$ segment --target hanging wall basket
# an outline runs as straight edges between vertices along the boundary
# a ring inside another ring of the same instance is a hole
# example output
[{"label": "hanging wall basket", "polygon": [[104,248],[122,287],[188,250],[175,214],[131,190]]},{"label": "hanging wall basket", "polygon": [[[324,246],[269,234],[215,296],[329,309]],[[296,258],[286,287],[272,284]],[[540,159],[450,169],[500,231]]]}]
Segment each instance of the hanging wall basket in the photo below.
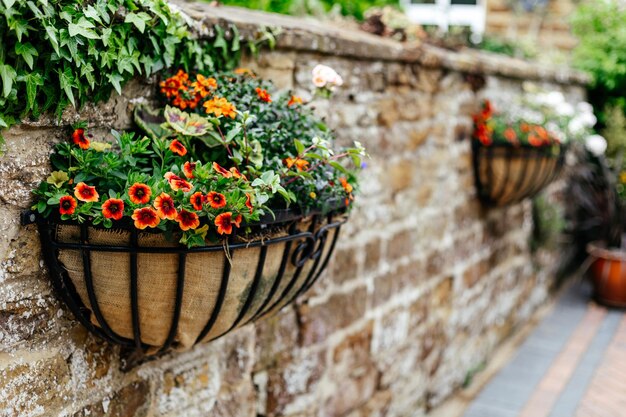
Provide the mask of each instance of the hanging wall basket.
[{"label": "hanging wall basket", "polygon": [[213,340],[237,328],[278,311],[309,289],[319,277],[331,258],[345,215],[339,212],[323,215],[317,214],[305,217],[288,210],[274,212],[277,218],[252,226],[252,233],[245,238],[232,236],[226,244],[189,248],[167,241],[162,233],[143,233],[130,225],[106,229],[84,223],[60,222],[28,216],[38,224],[44,257],[49,269],[55,289],[79,321],[93,333],[113,343],[151,355],[171,350],[186,350],[198,343]]},{"label": "hanging wall basket", "polygon": [[488,146],[483,145],[479,140],[472,140],[473,158],[476,185],[479,197],[486,205],[495,206],[503,206],[519,202],[526,198],[532,197],[538,193],[557,178],[563,166],[565,151],[564,146],[560,145],[537,147],[526,145],[515,146],[507,143],[494,143]]}]

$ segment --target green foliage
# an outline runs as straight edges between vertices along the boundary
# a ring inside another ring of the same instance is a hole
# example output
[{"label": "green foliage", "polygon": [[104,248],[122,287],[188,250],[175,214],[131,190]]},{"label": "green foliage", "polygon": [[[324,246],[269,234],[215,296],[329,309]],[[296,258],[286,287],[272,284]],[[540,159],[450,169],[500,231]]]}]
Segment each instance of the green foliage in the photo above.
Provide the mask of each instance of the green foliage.
[{"label": "green foliage", "polygon": [[86,102],[96,102],[108,98],[114,88],[120,94],[123,83],[136,76],[148,76],[160,70],[174,66],[207,70],[231,68],[237,64],[241,51],[236,27],[231,41],[227,40],[222,29],[218,29],[214,42],[200,42],[192,38],[185,21],[179,14],[172,11],[164,0],[96,0],[88,2],[80,0],[30,0],[26,1],[0,0],[0,128],[5,128],[25,117],[36,118],[50,109],[58,115],[70,104],[79,108]]},{"label": "green foliage", "polygon": [[[626,97],[624,93],[626,85],[626,7],[616,0],[596,0],[588,3],[581,4],[577,10],[572,22],[574,34],[578,36],[580,42],[574,52],[574,65],[590,74],[593,81],[590,97],[592,104],[598,109],[604,109],[605,105],[620,108],[626,115]],[[603,124],[607,124],[607,113],[599,113],[599,121]]]},{"label": "green foliage", "polygon": [[224,4],[284,14],[301,15],[308,14],[317,15],[321,13],[338,12],[344,16],[350,16],[363,21],[365,11],[372,7],[379,7],[389,5],[399,6],[399,0],[363,0],[351,1],[343,0],[339,1],[319,0],[226,0],[221,2]]},{"label": "green foliage", "polygon": [[616,106],[607,106],[603,112],[607,116],[606,121],[606,126],[601,132],[607,141],[607,157],[614,159],[622,155],[626,150],[626,117],[623,112],[622,109]]},{"label": "green foliage", "polygon": [[551,204],[544,196],[539,196],[533,200],[532,213],[534,226],[530,245],[532,252],[541,248],[556,249],[558,245],[558,239],[565,227],[565,220],[555,205]]}]

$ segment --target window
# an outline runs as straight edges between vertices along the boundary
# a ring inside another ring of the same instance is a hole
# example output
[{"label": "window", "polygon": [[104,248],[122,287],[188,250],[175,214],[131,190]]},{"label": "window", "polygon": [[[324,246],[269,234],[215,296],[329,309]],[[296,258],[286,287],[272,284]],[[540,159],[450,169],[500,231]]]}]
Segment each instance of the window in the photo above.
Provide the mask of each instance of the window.
[{"label": "window", "polygon": [[415,22],[424,25],[436,25],[446,32],[450,26],[466,26],[471,28],[472,32],[479,35],[484,33],[486,16],[486,0],[402,0],[402,4],[409,18]]}]

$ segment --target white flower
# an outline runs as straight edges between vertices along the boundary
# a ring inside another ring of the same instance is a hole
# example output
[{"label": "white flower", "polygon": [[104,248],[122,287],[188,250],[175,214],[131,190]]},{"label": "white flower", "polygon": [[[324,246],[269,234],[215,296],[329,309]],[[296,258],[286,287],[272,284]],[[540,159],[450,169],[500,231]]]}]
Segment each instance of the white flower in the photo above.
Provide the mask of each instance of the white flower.
[{"label": "white flower", "polygon": [[575,112],[575,109],[570,103],[564,102],[556,106],[556,111],[559,116],[564,116],[569,117],[574,116]]},{"label": "white flower", "polygon": [[556,91],[552,91],[547,94],[546,99],[546,104],[547,104],[556,108],[560,104],[565,102],[565,100],[564,95],[560,92]]},{"label": "white flower", "polygon": [[343,80],[341,76],[333,69],[327,66],[319,64],[312,71],[312,80],[315,87],[320,88],[327,88],[332,89],[343,84]]},{"label": "white flower", "polygon": [[597,156],[602,156],[605,152],[607,148],[607,143],[604,137],[597,135],[591,135],[586,138],[585,142],[585,146],[588,151]]},{"label": "white flower", "polygon": [[579,134],[583,133],[585,129],[585,124],[581,118],[579,117],[575,117],[569,121],[567,128],[570,134],[578,135]]},{"label": "white flower", "polygon": [[589,113],[593,114],[593,109],[592,105],[587,102],[578,102],[576,106],[576,110],[581,113]]}]

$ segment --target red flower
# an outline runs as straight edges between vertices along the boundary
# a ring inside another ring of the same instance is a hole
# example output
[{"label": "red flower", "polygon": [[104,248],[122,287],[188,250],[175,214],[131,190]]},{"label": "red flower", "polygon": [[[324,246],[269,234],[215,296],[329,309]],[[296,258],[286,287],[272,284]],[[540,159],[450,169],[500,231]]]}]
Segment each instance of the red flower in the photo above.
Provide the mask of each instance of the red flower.
[{"label": "red flower", "polygon": [[197,192],[190,196],[190,201],[192,205],[195,210],[200,211],[203,209],[203,205],[205,201],[205,197],[201,192]]},{"label": "red flower", "polygon": [[217,216],[214,223],[217,227],[217,232],[220,234],[231,234],[233,226],[239,227],[242,220],[242,216],[238,215],[234,220],[231,212],[226,212]]},{"label": "red flower", "polygon": [[60,207],[59,206],[59,211],[61,215],[70,215],[74,213],[77,206],[77,201],[72,196],[66,195],[62,197],[61,197],[59,201]]},{"label": "red flower", "polygon": [[528,135],[528,141],[531,146],[537,147],[543,145],[543,140],[537,136],[531,133],[531,134]]},{"label": "red flower", "polygon": [[147,227],[156,228],[160,222],[160,219],[157,212],[153,209],[149,207],[145,207],[143,208],[135,209],[132,218],[134,222],[135,227],[142,230]]},{"label": "red flower", "polygon": [[147,204],[150,200],[152,191],[150,187],[145,184],[139,183],[135,183],[130,187],[128,191],[129,197],[132,203],[137,204]]},{"label": "red flower", "polygon": [[183,209],[178,213],[177,220],[181,229],[181,230],[185,231],[191,229],[195,229],[199,226],[200,222],[198,215],[195,213],[187,211]]},{"label": "red flower", "polygon": [[219,165],[217,162],[213,162],[213,166],[214,170],[223,176],[223,177],[228,178],[232,177],[232,173]]},{"label": "red flower", "polygon": [[226,199],[224,195],[223,194],[212,191],[207,195],[207,201],[210,203],[211,207],[216,209],[225,207],[226,203]]},{"label": "red flower", "polygon": [[187,150],[183,144],[178,140],[176,139],[171,142],[169,148],[172,152],[181,156],[184,156],[187,152]]},{"label": "red flower", "polygon": [[102,208],[102,212],[104,217],[110,219],[119,220],[123,217],[124,213],[124,202],[120,199],[111,198],[103,203]]},{"label": "red flower", "polygon": [[231,169],[230,167],[230,172],[231,172],[233,177],[235,178],[242,179],[245,181],[247,181],[247,179],[245,175],[241,174],[241,173],[236,167],[232,167]]},{"label": "red flower", "polygon": [[518,143],[517,136],[517,135],[514,129],[510,127],[509,127],[503,132],[505,139],[511,143],[516,144]]},{"label": "red flower", "polygon": [[258,96],[260,100],[265,102],[268,103],[272,102],[271,98],[268,92],[264,89],[258,88],[257,86],[256,91]]},{"label": "red flower", "polygon": [[160,218],[163,219],[175,220],[178,214],[172,197],[165,193],[161,193],[158,197],[156,197],[154,202],[154,206],[157,210],[157,213]]},{"label": "red flower", "polygon": [[188,161],[184,163],[183,168],[183,172],[185,176],[189,179],[190,179],[194,178],[193,171],[195,170],[196,164],[197,163],[190,162]]},{"label": "red flower", "polygon": [[74,144],[78,146],[82,149],[88,149],[90,145],[90,141],[86,138],[84,129],[80,128],[79,129],[75,129],[73,133],[72,134],[72,139]]},{"label": "red flower", "polygon": [[99,200],[99,195],[94,187],[90,186],[83,182],[79,182],[81,183],[77,184],[74,190],[74,194],[78,200],[85,202],[95,202]]},{"label": "red flower", "polygon": [[188,192],[192,189],[192,185],[187,181],[176,175],[171,172],[167,172],[164,176],[168,181],[171,187],[174,191],[181,190],[184,192]]},{"label": "red flower", "polygon": [[485,99],[484,103],[483,108],[481,115],[484,120],[486,120],[490,119],[493,113],[493,106],[492,106],[490,101]]},{"label": "red flower", "polygon": [[246,206],[249,210],[251,214],[253,213],[252,196],[248,193],[246,193],[246,202],[245,204]]}]

